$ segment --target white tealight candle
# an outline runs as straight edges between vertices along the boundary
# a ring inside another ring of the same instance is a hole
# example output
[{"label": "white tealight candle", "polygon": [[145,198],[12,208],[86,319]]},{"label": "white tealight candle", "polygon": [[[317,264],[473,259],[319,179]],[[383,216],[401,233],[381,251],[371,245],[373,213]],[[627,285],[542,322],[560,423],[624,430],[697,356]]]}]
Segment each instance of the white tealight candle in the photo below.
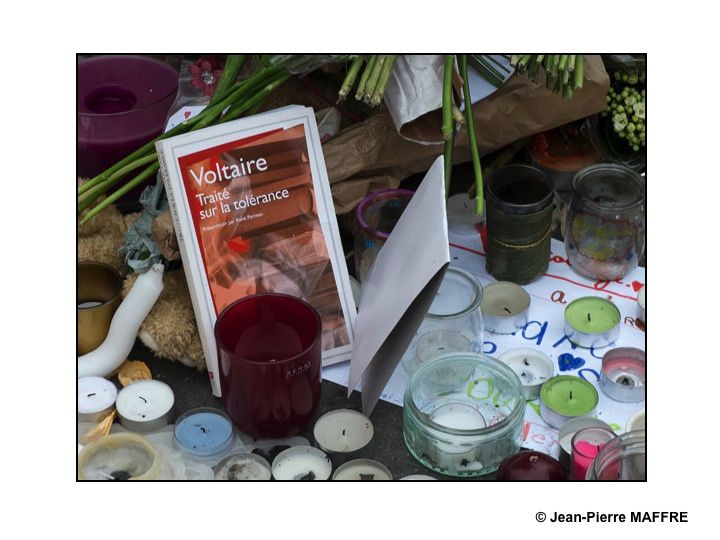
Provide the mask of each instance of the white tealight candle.
[{"label": "white tealight candle", "polygon": [[461,403],[450,403],[440,407],[433,412],[431,416],[431,420],[439,425],[453,429],[464,430],[473,430],[485,428],[487,424],[483,415],[476,409],[469,405]]},{"label": "white tealight candle", "polygon": [[481,306],[485,327],[489,332],[497,334],[512,334],[521,329],[527,324],[529,308],[531,303],[530,295],[519,285],[512,282],[498,281],[485,286]]},{"label": "white tealight candle", "polygon": [[475,236],[480,235],[476,226],[483,221],[483,217],[476,214],[476,200],[468,197],[467,193],[461,193],[449,197],[447,201],[447,212],[448,228],[450,232],[460,235],[467,236]]},{"label": "white tealight candle", "polygon": [[235,454],[226,458],[215,467],[215,480],[244,481],[249,481],[270,480],[271,476],[271,469],[269,463],[263,457],[253,454]]},{"label": "white tealight candle", "polygon": [[368,445],[373,438],[374,430],[373,425],[369,418],[357,411],[346,409],[331,411],[319,418],[314,427],[313,434],[318,445],[321,449],[330,454],[336,454],[347,455],[358,451]]},{"label": "white tealight candle", "polygon": [[116,386],[110,381],[101,377],[92,376],[79,378],[77,383],[78,393],[78,422],[97,422],[106,416],[111,412],[116,400],[118,393]]},{"label": "white tealight candle", "polygon": [[554,366],[552,360],[545,354],[540,351],[528,348],[516,348],[508,351],[499,356],[499,360],[507,364],[518,376],[522,382],[524,394],[527,400],[537,399],[540,394],[540,388],[544,382],[553,376],[554,370]]},{"label": "white tealight candle", "polygon": [[[464,431],[471,431],[485,428],[487,423],[483,415],[476,409],[470,405],[462,403],[450,403],[439,406],[430,416],[432,422],[444,427]],[[458,471],[474,467],[477,460],[477,446],[467,446],[448,441],[438,440],[428,449],[429,456],[436,465],[447,470]]]},{"label": "white tealight candle", "polygon": [[330,476],[332,469],[332,465],[328,456],[322,451],[316,448],[308,446],[296,446],[287,449],[279,453],[273,461],[272,468],[272,475],[277,480],[327,480]]},{"label": "white tealight candle", "polygon": [[174,395],[172,389],[165,383],[155,380],[142,380],[131,384],[120,391],[117,397],[116,406],[121,425],[130,431],[141,432],[155,431],[171,422],[174,403]]},{"label": "white tealight candle", "polygon": [[392,475],[387,467],[376,461],[368,459],[357,459],[348,462],[339,467],[334,474],[332,480],[339,480],[362,481],[369,480],[392,480]]}]

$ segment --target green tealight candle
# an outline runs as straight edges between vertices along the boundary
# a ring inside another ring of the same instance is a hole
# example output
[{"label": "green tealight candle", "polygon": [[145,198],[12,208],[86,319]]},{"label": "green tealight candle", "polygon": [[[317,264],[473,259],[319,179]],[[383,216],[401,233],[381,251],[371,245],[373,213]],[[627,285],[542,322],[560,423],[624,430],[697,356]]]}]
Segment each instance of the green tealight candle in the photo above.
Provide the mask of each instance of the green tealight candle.
[{"label": "green tealight candle", "polygon": [[592,384],[579,377],[566,375],[553,377],[542,385],[540,394],[541,406],[541,416],[546,422],[554,427],[559,428],[569,419],[581,416],[586,416],[593,413],[598,403],[598,392]]},{"label": "green tealight candle", "polygon": [[565,334],[575,344],[582,347],[593,347],[598,348],[606,346],[615,341],[619,332],[621,316],[619,309],[609,300],[598,297],[582,297],[570,303],[565,310]]}]

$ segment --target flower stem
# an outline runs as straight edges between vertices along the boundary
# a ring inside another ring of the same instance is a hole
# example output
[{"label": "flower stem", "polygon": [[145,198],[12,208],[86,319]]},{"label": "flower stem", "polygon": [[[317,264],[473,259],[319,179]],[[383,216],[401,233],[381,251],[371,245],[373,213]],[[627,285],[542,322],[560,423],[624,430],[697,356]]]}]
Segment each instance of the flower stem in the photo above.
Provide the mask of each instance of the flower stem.
[{"label": "flower stem", "polygon": [[80,222],[82,225],[94,217],[125,194],[154,174],[159,170],[159,163],[156,162],[151,165],[129,182],[99,203],[98,205],[94,207],[84,216]]},{"label": "flower stem", "polygon": [[354,84],[360,70],[365,60],[363,56],[359,56],[354,59],[347,73],[339,92],[339,99],[344,100]]},{"label": "flower stem", "polygon": [[238,118],[243,113],[258,105],[273,91],[289,79],[291,74],[287,73],[269,83],[251,98],[241,104],[232,111],[230,111],[222,117],[220,121],[224,122]]},{"label": "flower stem", "polygon": [[373,69],[377,61],[377,55],[372,55],[368,61],[366,65],[362,75],[356,91],[355,98],[357,101],[361,101],[363,99],[368,80]]},{"label": "flower stem", "polygon": [[229,54],[226,58],[225,65],[212,97],[207,105],[209,106],[216,104],[225,95],[235,81],[245,61],[246,57],[245,55]]},{"label": "flower stem", "polygon": [[467,55],[460,55],[459,62],[460,74],[463,80],[463,87],[465,103],[465,115],[468,134],[468,139],[471,153],[476,190],[476,214],[482,215],[484,210],[483,191],[483,180],[481,163],[477,143],[472,106],[472,101],[467,71]]},{"label": "flower stem", "polygon": [[370,104],[373,106],[379,105],[382,100],[396,60],[396,55],[387,55],[383,64],[378,83],[370,100]]},{"label": "flower stem", "polygon": [[453,100],[452,91],[452,82],[454,66],[454,55],[446,55],[444,64],[443,81],[442,106],[442,130],[443,138],[446,142],[454,136],[454,129],[452,117],[452,104]]},{"label": "flower stem", "polygon": [[372,96],[376,90],[381,72],[386,59],[386,55],[378,55],[378,59],[373,68],[373,70],[367,82],[365,93],[363,99],[365,103],[369,104]]}]

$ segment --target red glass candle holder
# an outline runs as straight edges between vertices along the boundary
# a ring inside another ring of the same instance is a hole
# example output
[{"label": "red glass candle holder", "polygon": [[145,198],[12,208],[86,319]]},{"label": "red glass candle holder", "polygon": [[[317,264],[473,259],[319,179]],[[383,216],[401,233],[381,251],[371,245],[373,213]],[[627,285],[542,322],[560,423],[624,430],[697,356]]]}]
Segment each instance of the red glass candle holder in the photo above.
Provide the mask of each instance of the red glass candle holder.
[{"label": "red glass candle holder", "polygon": [[322,325],[320,315],[311,305],[301,299],[282,294],[263,293],[246,297],[227,306],[220,314],[214,327],[219,359],[222,399],[228,414],[242,431],[254,437],[262,436],[275,438],[296,435],[311,419],[319,406],[321,391],[321,345]]},{"label": "red glass candle holder", "polygon": [[617,436],[612,430],[602,427],[589,427],[579,430],[573,437],[571,443],[572,448],[571,459],[571,475],[573,480],[585,480],[588,470],[592,465],[593,461],[603,446]]}]

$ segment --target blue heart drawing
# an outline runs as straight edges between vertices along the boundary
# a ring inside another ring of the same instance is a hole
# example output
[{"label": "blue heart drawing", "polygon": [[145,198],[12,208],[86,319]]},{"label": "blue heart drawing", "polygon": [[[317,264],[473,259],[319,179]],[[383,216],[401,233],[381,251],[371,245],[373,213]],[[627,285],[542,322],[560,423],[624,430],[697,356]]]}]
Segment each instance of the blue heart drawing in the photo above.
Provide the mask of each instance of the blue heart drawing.
[{"label": "blue heart drawing", "polygon": [[560,371],[567,371],[580,368],[585,364],[585,360],[579,357],[575,357],[569,353],[564,353],[558,356],[558,364]]}]

